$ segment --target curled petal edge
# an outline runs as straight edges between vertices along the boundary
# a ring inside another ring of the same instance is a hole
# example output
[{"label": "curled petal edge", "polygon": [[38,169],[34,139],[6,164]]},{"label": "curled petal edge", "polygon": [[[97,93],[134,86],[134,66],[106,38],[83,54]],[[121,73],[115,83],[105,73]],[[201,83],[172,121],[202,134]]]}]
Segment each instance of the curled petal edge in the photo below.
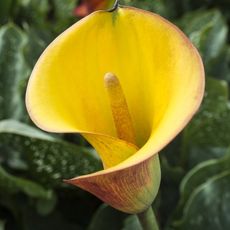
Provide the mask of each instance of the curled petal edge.
[{"label": "curled petal edge", "polygon": [[72,184],[81,188],[93,194],[106,203],[115,208],[121,211],[132,214],[139,213],[143,211],[151,205],[157,194],[159,188],[161,177],[161,173],[159,159],[158,154],[156,154],[143,161],[123,168],[115,167],[87,175],[74,178],[69,180],[65,180],[66,183]]}]

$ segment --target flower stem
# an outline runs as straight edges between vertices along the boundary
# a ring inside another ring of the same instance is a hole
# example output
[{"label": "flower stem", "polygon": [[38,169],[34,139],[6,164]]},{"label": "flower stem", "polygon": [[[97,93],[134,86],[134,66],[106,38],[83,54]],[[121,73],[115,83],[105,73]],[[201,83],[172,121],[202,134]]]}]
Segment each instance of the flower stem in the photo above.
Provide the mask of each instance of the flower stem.
[{"label": "flower stem", "polygon": [[150,206],[148,209],[141,213],[137,214],[137,216],[141,225],[143,229],[144,230],[159,230],[159,229],[156,218],[153,211],[152,207]]},{"label": "flower stem", "polygon": [[112,8],[113,9],[108,10],[109,12],[113,12],[114,11],[118,8],[120,0],[119,2],[119,0],[115,0],[114,4]]}]

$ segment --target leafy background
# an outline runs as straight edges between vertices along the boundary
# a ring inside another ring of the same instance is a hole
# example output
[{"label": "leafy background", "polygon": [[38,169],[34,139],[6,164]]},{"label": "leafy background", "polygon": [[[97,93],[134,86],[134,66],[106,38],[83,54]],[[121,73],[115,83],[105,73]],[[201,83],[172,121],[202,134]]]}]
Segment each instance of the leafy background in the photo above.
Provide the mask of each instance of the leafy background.
[{"label": "leafy background", "polygon": [[[59,135],[47,134],[37,129],[30,120],[25,109],[24,97],[27,81],[31,71],[38,57],[48,44],[59,34],[79,19],[73,12],[80,2],[75,0],[0,0],[0,7],[0,230],[44,230],[48,229],[89,230],[141,230],[140,226],[135,216],[123,214],[103,204],[93,196],[79,189],[67,185],[62,182],[62,178],[68,178],[89,173],[101,169],[101,163],[95,152],[80,136],[65,134]],[[170,230],[206,230],[224,230],[229,229],[230,223],[230,112],[229,93],[230,73],[230,49],[229,38],[230,0],[133,0],[124,0],[123,4],[132,5],[158,13],[172,21],[184,31],[199,50],[204,61],[206,72],[206,88],[205,97],[201,108],[193,120],[179,136],[161,152],[162,180],[161,187],[157,198],[153,204],[161,229]]]}]

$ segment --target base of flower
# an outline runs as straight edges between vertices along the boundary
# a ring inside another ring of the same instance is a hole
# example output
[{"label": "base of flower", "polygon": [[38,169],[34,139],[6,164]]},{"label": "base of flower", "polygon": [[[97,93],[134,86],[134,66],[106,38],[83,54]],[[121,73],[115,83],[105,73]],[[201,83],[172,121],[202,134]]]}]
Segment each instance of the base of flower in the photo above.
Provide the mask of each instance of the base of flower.
[{"label": "base of flower", "polygon": [[141,225],[143,229],[144,230],[159,230],[158,224],[154,213],[152,208],[151,205],[148,209],[141,213],[137,214],[137,216]]}]

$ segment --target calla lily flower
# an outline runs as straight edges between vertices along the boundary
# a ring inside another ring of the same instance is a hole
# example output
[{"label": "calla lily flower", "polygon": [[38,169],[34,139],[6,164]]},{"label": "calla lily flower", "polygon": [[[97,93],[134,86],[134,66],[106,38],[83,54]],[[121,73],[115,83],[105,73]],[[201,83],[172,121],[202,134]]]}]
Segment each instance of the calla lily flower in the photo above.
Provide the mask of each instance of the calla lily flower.
[{"label": "calla lily flower", "polygon": [[98,152],[103,162],[104,167],[101,171],[67,180],[67,182],[85,189],[113,207],[128,213],[137,213],[141,212],[149,207],[157,194],[160,182],[160,167],[158,154],[187,124],[199,107],[203,96],[204,86],[204,72],[201,59],[196,49],[187,38],[177,27],[158,15],[134,8],[120,6],[112,11],[97,11],[79,21],[64,32],[51,43],[38,60],[30,78],[26,95],[26,102],[28,111],[32,119],[39,128],[50,132],[65,133],[81,133]]}]

